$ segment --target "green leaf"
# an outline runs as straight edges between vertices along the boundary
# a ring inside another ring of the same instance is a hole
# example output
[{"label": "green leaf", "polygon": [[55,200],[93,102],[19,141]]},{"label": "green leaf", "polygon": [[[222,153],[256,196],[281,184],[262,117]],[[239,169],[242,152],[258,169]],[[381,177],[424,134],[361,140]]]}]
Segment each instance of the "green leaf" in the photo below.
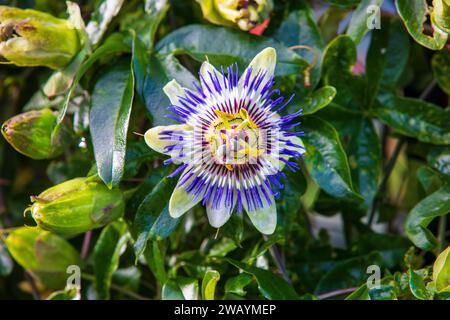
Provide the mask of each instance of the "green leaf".
[{"label": "green leaf", "polygon": [[63,290],[57,291],[54,292],[47,297],[46,300],[78,300],[80,299],[80,295],[79,290],[77,287],[68,287]]},{"label": "green leaf", "polygon": [[229,278],[225,284],[225,292],[228,293],[232,293],[240,296],[244,296],[248,293],[244,290],[246,286],[248,286],[253,280],[253,276],[247,273],[242,273],[237,276]]},{"label": "green leaf", "polygon": [[127,232],[126,225],[124,222],[118,221],[120,222],[115,222],[105,227],[102,231],[95,245],[92,257],[95,279],[94,283],[98,299],[110,299],[110,288],[114,271],[118,268],[120,255],[121,255],[126,247],[129,236]]},{"label": "green leaf", "polygon": [[348,160],[339,137],[338,133],[334,127],[326,121],[313,117],[309,117],[304,119],[303,127],[305,131],[305,137],[302,138],[306,148],[305,162],[310,173],[318,185],[326,192],[336,198],[348,201],[359,202],[363,199],[353,188]]},{"label": "green leaf", "polygon": [[[271,244],[281,241],[295,225],[302,222],[303,217],[298,216],[304,213],[301,212],[300,198],[306,192],[306,180],[301,171],[294,172],[288,171],[285,173],[286,177],[283,182],[284,188],[279,200],[277,202],[278,221],[277,225],[278,227],[273,235],[270,236],[269,241],[266,241],[257,254],[261,254],[261,249],[267,250]],[[278,233],[279,229],[284,231],[284,235]]]},{"label": "green leaf", "polygon": [[[168,82],[174,79],[182,86],[188,88],[192,87],[192,83],[197,81],[195,77],[185,68],[179,62],[172,54],[167,56],[153,55],[149,57],[143,56],[145,64],[140,63],[140,68],[143,70],[136,73],[137,91],[152,118],[154,126],[171,124],[173,121],[167,118],[168,111],[167,109],[170,105],[170,101],[164,93],[162,89]],[[137,70],[137,65],[135,61],[135,70]],[[142,83],[142,88],[140,87]]]},{"label": "green leaf", "polygon": [[135,79],[135,88],[136,92],[143,102],[144,102],[143,98],[144,88],[145,81],[149,70],[149,53],[145,47],[144,43],[137,37],[135,32],[133,32],[132,53],[132,61]]},{"label": "green leaf", "polygon": [[158,281],[162,284],[166,283],[167,277],[165,268],[164,255],[160,247],[160,241],[152,241],[149,246],[146,247],[143,253],[146,261],[149,267],[152,271]]},{"label": "green leaf", "polygon": [[341,107],[354,111],[359,111],[365,108],[366,90],[366,84],[362,77],[351,72],[351,68],[357,62],[357,52],[355,44],[349,36],[343,35],[337,37],[329,43],[325,50],[322,69],[323,79],[324,84],[335,87],[337,94],[333,102]]},{"label": "green leaf", "polygon": [[339,31],[339,27],[342,20],[346,19],[347,16],[350,10],[344,7],[334,6],[329,6],[320,18],[319,23],[319,27],[323,38],[325,43],[329,42],[336,36]]},{"label": "green leaf", "polygon": [[119,12],[125,0],[102,0],[101,2],[97,1],[97,5],[96,9],[93,13],[90,21],[86,27],[86,31],[88,35],[90,41],[94,46],[100,41],[102,37],[105,33],[109,24],[112,20]]},{"label": "green leaf", "polygon": [[450,95],[450,50],[445,49],[436,53],[433,57],[431,63],[433,73],[439,85],[443,91]]},{"label": "green leaf", "polygon": [[[311,84],[310,89],[313,89],[317,84],[320,78],[321,61],[324,44],[320,31],[314,19],[314,13],[310,7],[306,2],[302,2],[300,10],[292,11],[282,23],[280,27],[275,34],[275,38],[280,41],[288,47],[298,45],[305,45],[310,47],[316,51],[316,56],[317,62],[311,72]],[[312,63],[314,60],[314,54],[302,49],[301,54],[308,62]],[[301,95],[304,95],[305,88],[302,86],[300,90]],[[301,78],[299,82],[303,83]]]},{"label": "green leaf", "polygon": [[391,285],[381,285],[378,287],[372,288],[368,290],[368,294],[370,298],[370,300],[397,300],[397,298],[395,292],[395,287]]},{"label": "green leaf", "polygon": [[352,258],[336,262],[334,266],[324,274],[318,283],[314,292],[316,295],[323,293],[345,288],[357,286],[361,283],[366,282],[370,274],[367,273],[367,267],[371,265],[376,265],[383,266],[382,256],[377,251],[369,254]]},{"label": "green leaf", "polygon": [[98,173],[102,180],[111,188],[118,185],[123,175],[126,150],[126,140],[134,92],[134,79],[133,72],[128,64],[119,64],[110,68],[100,77],[95,86],[92,97],[92,105],[90,113],[90,127]]},{"label": "green leaf", "polygon": [[450,148],[447,146],[436,146],[431,150],[427,156],[427,161],[429,165],[438,171],[442,174],[450,176]]},{"label": "green leaf", "polygon": [[308,115],[313,114],[318,111],[329,105],[334,98],[336,94],[336,89],[331,86],[325,86],[315,91],[309,96],[305,98],[304,102],[301,106],[303,110],[302,115]]},{"label": "green leaf", "polygon": [[362,0],[325,0],[328,2],[333,5],[341,7],[351,7],[357,5]]},{"label": "green leaf", "polygon": [[432,25],[433,29],[433,35],[429,36],[424,33],[424,24],[429,11],[428,10],[428,6],[426,0],[418,0],[414,1],[406,0],[397,0],[396,3],[397,10],[411,36],[420,44],[432,50],[439,50],[443,48],[447,40],[448,34],[435,25]]},{"label": "green leaf", "polygon": [[199,300],[198,294],[199,290],[198,281],[195,279],[183,277],[179,277],[168,281],[163,285],[162,292],[161,296],[163,300]]},{"label": "green leaf", "polygon": [[[71,98],[79,82],[84,75],[90,68],[94,63],[100,59],[119,52],[125,52],[130,50],[128,45],[125,41],[124,35],[119,33],[115,33],[108,37],[105,41],[103,45],[97,48],[81,66],[76,75],[72,83],[70,88],[65,97],[62,108],[59,112],[58,119],[58,124],[60,124],[63,120],[67,111]],[[57,128],[53,131],[56,132]]]},{"label": "green leaf", "polygon": [[405,229],[406,233],[412,242],[418,247],[424,250],[432,250],[437,244],[437,242],[431,231],[426,228],[434,218],[448,214],[450,211],[450,184],[447,183],[438,190],[418,203],[408,215],[405,225]]},{"label": "green leaf", "polygon": [[423,166],[419,167],[416,172],[416,174],[417,178],[426,194],[427,195],[428,195],[435,191],[440,187],[441,183],[441,182],[436,171],[429,167],[430,166]]},{"label": "green leaf", "polygon": [[77,73],[78,73],[81,65],[85,59],[89,52],[89,48],[85,46],[80,50],[72,61],[66,66],[62,69],[55,72],[51,76],[47,81],[42,89],[43,93],[48,97],[52,99],[57,96],[65,93],[71,86]]},{"label": "green leaf", "polygon": [[226,237],[222,237],[219,241],[212,246],[208,253],[208,256],[217,257],[224,257],[229,253],[233,251],[238,247],[234,240],[231,239]]},{"label": "green leaf", "polygon": [[227,258],[226,260],[231,264],[247,273],[251,274],[255,277],[258,284],[258,287],[261,293],[266,299],[273,300],[295,300],[299,299],[299,295],[295,291],[292,286],[288,284],[285,280],[275,275],[271,272],[266,270],[251,266],[241,262]]},{"label": "green leaf", "polygon": [[[345,300],[372,300],[372,298],[376,300],[383,297],[392,297],[391,292],[389,292],[393,289],[391,285],[389,285],[393,278],[392,276],[388,276],[381,279],[380,284],[379,290],[374,288],[370,289],[372,295],[369,295],[369,290],[366,282],[362,285],[355,291],[346,297]],[[390,300],[392,299],[387,299]]]},{"label": "green leaf", "polygon": [[368,102],[371,106],[374,99],[380,91],[394,92],[397,85],[404,70],[407,65],[410,51],[410,43],[409,38],[399,18],[381,19],[382,28],[373,31],[372,38],[366,59],[366,73],[368,80]]},{"label": "green leaf", "polygon": [[161,240],[169,236],[179,223],[180,219],[175,219],[170,216],[168,210],[168,202],[174,187],[176,183],[176,179],[167,178],[163,178],[145,198],[139,206],[136,213],[135,219],[133,224],[133,228],[136,234],[136,240],[134,246],[136,257],[138,259],[145,249],[146,244],[149,239],[154,240]]},{"label": "green leaf", "polygon": [[389,95],[383,98],[383,100],[375,104],[374,112],[379,119],[394,129],[399,133],[408,136],[417,138],[420,141],[439,145],[444,144],[450,144],[450,131],[447,129],[450,122],[450,112],[433,104],[424,101],[419,99],[401,97]]},{"label": "green leaf", "polygon": [[203,278],[202,285],[202,296],[203,300],[214,300],[215,292],[215,290],[217,283],[220,279],[220,275],[218,271],[214,270],[207,270]]},{"label": "green leaf", "polygon": [[433,272],[432,276],[433,282],[435,287],[438,292],[450,292],[450,246],[439,254],[433,266]]},{"label": "green leaf", "polygon": [[387,234],[382,234],[367,232],[358,237],[358,239],[352,245],[351,250],[353,255],[364,255],[365,253],[374,251],[379,252],[382,256],[384,265],[388,268],[395,268],[403,264],[405,254],[411,246],[411,242],[406,238],[404,236]]},{"label": "green leaf", "polygon": [[364,207],[367,208],[371,205],[372,201],[376,194],[381,174],[381,146],[380,141],[371,119],[360,118],[355,124],[354,129],[354,133],[349,144],[348,153],[352,170],[356,178],[360,193],[364,199]]},{"label": "green leaf", "polygon": [[157,29],[169,10],[169,0],[146,0],[144,4],[137,10],[129,13],[120,20],[121,30],[134,30],[146,49],[152,49]]},{"label": "green leaf", "polygon": [[410,290],[417,299],[422,300],[431,300],[433,296],[433,294],[427,290],[424,279],[421,273],[418,272],[410,269],[408,272]]},{"label": "green leaf", "polygon": [[[115,285],[121,286],[126,289],[133,291],[138,292],[142,276],[142,272],[138,267],[134,266],[129,266],[129,267],[117,269],[113,274],[112,280]],[[121,294],[120,298],[125,295]]]},{"label": "green leaf", "polygon": [[[283,76],[300,73],[307,65],[306,61],[292,51],[276,41],[272,39],[253,35],[239,31],[226,28],[215,27],[206,25],[190,25],[178,29],[167,36],[158,43],[157,48],[160,54],[187,54],[199,61],[205,61],[205,56],[207,56],[210,63],[216,66],[227,66],[237,62],[241,71],[248,65],[255,55],[267,47],[274,47],[277,51],[277,67],[275,72],[277,76]],[[214,42],[214,46],[210,45]]]},{"label": "green leaf", "polygon": [[227,237],[233,240],[233,241],[236,245],[240,247],[243,240],[244,234],[244,221],[242,213],[241,215],[235,213],[231,215],[231,216],[227,223],[221,227],[221,232]]},{"label": "green leaf", "polygon": [[[368,11],[369,6],[377,6],[379,9],[378,13],[382,12],[381,11],[381,6],[384,0],[362,0],[357,7],[353,13],[346,34],[351,37],[356,44],[358,44],[369,30],[368,26],[369,20],[372,16],[378,12],[372,12]],[[373,18],[379,18],[374,16]]]},{"label": "green leaf", "polygon": [[164,300],[185,300],[183,293],[181,289],[175,281],[171,280],[169,280],[164,284],[162,288],[161,299]]},{"label": "green leaf", "polygon": [[150,163],[156,159],[160,159],[161,155],[152,149],[148,147],[148,145],[144,142],[132,142],[127,144],[127,147],[125,159],[125,167],[124,178],[129,177],[133,177],[137,175],[141,166],[145,163]]}]

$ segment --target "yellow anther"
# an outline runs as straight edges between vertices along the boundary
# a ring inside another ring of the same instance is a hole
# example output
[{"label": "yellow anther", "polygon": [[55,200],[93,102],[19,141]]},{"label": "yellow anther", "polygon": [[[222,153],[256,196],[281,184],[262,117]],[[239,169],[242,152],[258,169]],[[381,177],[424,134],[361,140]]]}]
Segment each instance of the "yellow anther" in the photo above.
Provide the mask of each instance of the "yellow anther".
[{"label": "yellow anther", "polygon": [[242,118],[243,119],[247,119],[249,117],[248,114],[247,110],[243,108],[241,108],[239,112],[239,113]]},{"label": "yellow anther", "polygon": [[218,117],[222,120],[222,122],[226,129],[231,129],[231,127],[228,122],[229,120],[233,120],[234,118],[235,117],[231,114],[218,110],[214,110],[214,111]]},{"label": "yellow anther", "polygon": [[233,114],[230,114],[217,109],[215,110],[214,111],[218,117],[222,118],[220,119],[233,120],[235,118]]},{"label": "yellow anther", "polygon": [[[258,128],[256,124],[253,122],[248,114],[247,110],[243,108],[241,108],[239,112],[239,114],[242,118],[244,120],[243,123],[245,122],[248,123],[251,128],[256,129]],[[245,121],[246,120],[248,121]]]},{"label": "yellow anther", "polygon": [[225,164],[225,166],[229,171],[233,171],[233,166],[229,164]]},{"label": "yellow anther", "polygon": [[246,120],[242,121],[236,129],[237,130],[242,130],[248,123],[249,125],[249,119],[244,119]]}]

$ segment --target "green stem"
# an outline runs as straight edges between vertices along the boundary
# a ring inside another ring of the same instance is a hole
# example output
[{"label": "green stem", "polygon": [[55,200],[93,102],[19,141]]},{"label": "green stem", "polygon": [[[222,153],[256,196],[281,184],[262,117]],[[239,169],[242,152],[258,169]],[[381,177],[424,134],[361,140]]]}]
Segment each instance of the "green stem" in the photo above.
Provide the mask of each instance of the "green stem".
[{"label": "green stem", "polygon": [[[386,164],[385,174],[381,183],[374,196],[371,207],[369,211],[367,225],[370,226],[373,222],[378,205],[378,195],[383,192],[386,186],[387,182],[394,167],[399,154],[403,145],[406,141],[406,138],[401,138],[397,143],[392,156],[389,161],[387,165]],[[423,91],[418,98],[423,100],[429,95],[434,87],[437,83],[436,79],[433,79]]]},{"label": "green stem", "polygon": [[390,176],[395,165],[397,159],[403,146],[406,140],[403,138],[398,141],[396,145],[393,153],[391,157],[388,162],[384,171],[385,173],[381,183],[374,197],[371,208],[369,212],[368,221],[367,223],[370,227],[373,222],[378,206],[378,195],[384,192],[385,189]]},{"label": "green stem", "polygon": [[438,231],[438,254],[439,254],[445,249],[446,245],[446,234],[447,220],[448,216],[446,215],[444,215],[439,218]]},{"label": "green stem", "polygon": [[355,287],[350,288],[340,289],[337,290],[325,293],[318,296],[319,299],[322,300],[329,298],[351,293],[357,290],[359,288]]},{"label": "green stem", "polygon": [[[278,247],[274,244],[269,247],[269,251],[276,264],[277,268],[286,282],[287,282],[292,285],[292,281],[289,276],[285,265],[285,262]],[[267,241],[269,237],[265,236],[264,237],[265,241]]]}]

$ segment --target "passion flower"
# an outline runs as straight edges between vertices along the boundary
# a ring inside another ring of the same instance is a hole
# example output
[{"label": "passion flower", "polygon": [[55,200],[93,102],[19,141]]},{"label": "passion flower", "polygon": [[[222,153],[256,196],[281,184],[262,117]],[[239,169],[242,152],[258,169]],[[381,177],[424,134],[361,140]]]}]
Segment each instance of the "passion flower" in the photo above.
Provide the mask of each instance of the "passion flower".
[{"label": "passion flower", "polygon": [[197,0],[201,7],[205,19],[215,24],[227,26],[237,26],[242,30],[247,31],[255,27],[267,19],[273,8],[273,4],[272,0]]},{"label": "passion flower", "polygon": [[259,231],[265,234],[272,234],[276,226],[276,206],[274,198],[282,186],[279,180],[285,175],[281,171],[285,165],[294,170],[298,169],[296,162],[288,159],[301,157],[304,153],[304,147],[300,137],[302,132],[289,132],[300,123],[291,123],[301,114],[301,110],[293,114],[281,116],[277,113],[291,101],[279,95],[280,91],[272,88],[274,84],[274,71],[276,63],[276,51],[272,48],[266,48],[255,57],[239,79],[238,65],[233,65],[227,68],[227,73],[217,71],[209,62],[203,62],[199,73],[201,87],[194,83],[196,91],[181,87],[174,79],[163,88],[172,103],[169,109],[180,124],[154,127],[145,133],[145,141],[152,149],[170,156],[164,163],[178,163],[182,165],[170,175],[174,176],[183,171],[169,202],[169,212],[172,217],[179,217],[199,202],[205,206],[210,224],[217,229],[227,222],[235,208],[239,212],[246,211],[252,222]]}]

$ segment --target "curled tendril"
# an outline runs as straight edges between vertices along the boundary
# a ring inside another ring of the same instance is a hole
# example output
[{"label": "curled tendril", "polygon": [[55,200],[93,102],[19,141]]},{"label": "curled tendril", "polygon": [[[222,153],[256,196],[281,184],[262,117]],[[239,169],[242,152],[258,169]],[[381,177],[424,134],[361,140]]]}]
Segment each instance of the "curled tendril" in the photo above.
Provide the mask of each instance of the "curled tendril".
[{"label": "curled tendril", "polygon": [[307,67],[303,72],[304,78],[304,86],[309,88],[311,84],[310,79],[310,73],[313,68],[317,65],[318,59],[318,50],[310,46],[304,45],[295,45],[288,48],[291,50],[301,49],[305,49],[309,51],[313,54],[313,60]]}]

